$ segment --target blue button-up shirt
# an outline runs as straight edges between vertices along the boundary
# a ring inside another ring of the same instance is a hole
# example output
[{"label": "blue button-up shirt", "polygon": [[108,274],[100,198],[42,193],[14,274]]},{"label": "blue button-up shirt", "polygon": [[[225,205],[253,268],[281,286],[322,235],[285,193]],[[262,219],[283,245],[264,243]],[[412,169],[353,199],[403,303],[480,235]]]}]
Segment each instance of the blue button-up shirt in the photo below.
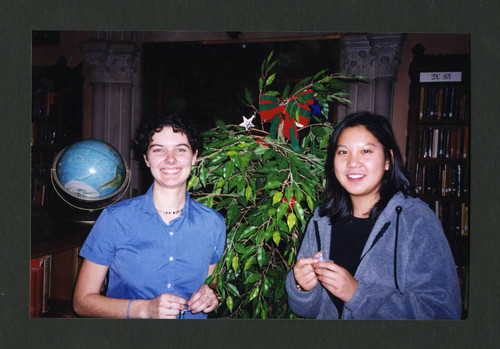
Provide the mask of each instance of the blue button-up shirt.
[{"label": "blue button-up shirt", "polygon": [[[223,254],[225,239],[225,223],[223,218],[218,212],[191,199],[186,191],[187,200],[181,215],[167,225],[161,218],[154,205],[151,186],[146,194],[117,203],[103,210],[92,229],[80,252],[81,256],[97,264],[109,266],[109,280],[107,296],[115,298],[130,299],[152,299],[163,293],[170,293],[187,299],[202,286],[206,279],[209,265],[217,263]],[[192,314],[186,311],[185,318],[206,318],[204,313]]]}]

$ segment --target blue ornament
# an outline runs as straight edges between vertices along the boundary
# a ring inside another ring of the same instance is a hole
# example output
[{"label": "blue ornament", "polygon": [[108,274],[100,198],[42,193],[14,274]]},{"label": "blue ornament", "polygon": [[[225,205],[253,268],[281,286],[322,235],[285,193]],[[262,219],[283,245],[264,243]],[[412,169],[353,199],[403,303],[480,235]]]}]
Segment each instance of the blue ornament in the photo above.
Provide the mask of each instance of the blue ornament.
[{"label": "blue ornament", "polygon": [[309,104],[309,106],[311,110],[311,117],[317,115],[315,116],[321,117],[322,115],[321,111],[321,107],[320,107],[318,99],[315,96],[314,101],[314,103],[313,104]]}]

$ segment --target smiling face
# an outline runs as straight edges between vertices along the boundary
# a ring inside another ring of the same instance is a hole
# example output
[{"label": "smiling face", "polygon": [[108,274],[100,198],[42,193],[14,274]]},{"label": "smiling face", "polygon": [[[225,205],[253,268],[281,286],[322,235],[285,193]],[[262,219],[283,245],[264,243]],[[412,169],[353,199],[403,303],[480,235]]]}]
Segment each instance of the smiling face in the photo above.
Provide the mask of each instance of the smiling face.
[{"label": "smiling face", "polygon": [[379,200],[379,191],[385,171],[389,169],[390,164],[389,160],[385,158],[383,146],[374,135],[363,126],[354,126],[343,130],[338,139],[334,159],[334,169],[335,175],[341,186],[350,194],[354,209],[356,212],[356,206],[362,209],[364,214]]},{"label": "smiling face", "polygon": [[187,181],[190,175],[192,166],[196,163],[197,153],[193,153],[187,137],[184,133],[173,131],[172,127],[164,127],[161,131],[154,134],[148,147],[147,153],[144,157],[147,166],[150,168],[155,184],[165,188],[172,189],[180,188],[185,190]]}]

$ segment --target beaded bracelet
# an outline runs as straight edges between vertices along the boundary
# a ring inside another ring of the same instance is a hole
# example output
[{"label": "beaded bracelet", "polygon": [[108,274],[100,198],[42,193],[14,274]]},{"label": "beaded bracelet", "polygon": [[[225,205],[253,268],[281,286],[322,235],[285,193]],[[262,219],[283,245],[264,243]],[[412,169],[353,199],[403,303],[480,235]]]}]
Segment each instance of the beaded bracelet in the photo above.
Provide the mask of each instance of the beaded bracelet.
[{"label": "beaded bracelet", "polygon": [[136,298],[132,298],[129,302],[128,304],[127,311],[127,319],[130,319],[130,315],[129,313],[132,301]]}]

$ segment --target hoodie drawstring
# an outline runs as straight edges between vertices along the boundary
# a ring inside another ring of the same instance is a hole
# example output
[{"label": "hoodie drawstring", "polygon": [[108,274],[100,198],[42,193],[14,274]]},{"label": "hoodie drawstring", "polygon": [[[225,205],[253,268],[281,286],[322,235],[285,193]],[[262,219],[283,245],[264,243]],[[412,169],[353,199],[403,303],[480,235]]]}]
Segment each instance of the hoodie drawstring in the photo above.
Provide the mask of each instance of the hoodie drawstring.
[{"label": "hoodie drawstring", "polygon": [[397,278],[397,245],[398,239],[399,221],[400,215],[402,211],[402,207],[398,205],[395,209],[397,214],[396,227],[395,234],[395,238],[394,257],[394,280],[396,288],[400,293],[401,291],[398,285]]}]

